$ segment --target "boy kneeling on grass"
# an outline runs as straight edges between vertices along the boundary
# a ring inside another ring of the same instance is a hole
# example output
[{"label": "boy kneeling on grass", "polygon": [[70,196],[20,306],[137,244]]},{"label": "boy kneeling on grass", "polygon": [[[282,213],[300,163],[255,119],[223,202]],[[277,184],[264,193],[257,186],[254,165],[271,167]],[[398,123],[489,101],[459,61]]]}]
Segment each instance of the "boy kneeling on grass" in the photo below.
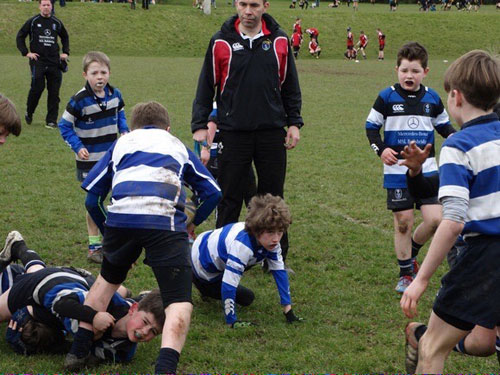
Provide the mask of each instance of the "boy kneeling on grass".
[{"label": "boy kneeling on grass", "polygon": [[245,270],[258,263],[267,260],[268,268],[275,280],[286,320],[291,323],[303,320],[295,315],[292,309],[288,276],[282,257],[280,242],[281,238],[291,223],[291,217],[289,209],[281,197],[267,194],[263,196],[254,196],[249,203],[248,213],[245,222],[241,222],[230,224],[218,229],[201,233],[197,238],[192,246],[191,257],[193,273],[193,282],[202,295],[216,299],[222,300],[226,323],[233,328],[248,326],[254,324],[237,320],[235,305],[249,306],[255,298],[253,291],[238,284]]}]

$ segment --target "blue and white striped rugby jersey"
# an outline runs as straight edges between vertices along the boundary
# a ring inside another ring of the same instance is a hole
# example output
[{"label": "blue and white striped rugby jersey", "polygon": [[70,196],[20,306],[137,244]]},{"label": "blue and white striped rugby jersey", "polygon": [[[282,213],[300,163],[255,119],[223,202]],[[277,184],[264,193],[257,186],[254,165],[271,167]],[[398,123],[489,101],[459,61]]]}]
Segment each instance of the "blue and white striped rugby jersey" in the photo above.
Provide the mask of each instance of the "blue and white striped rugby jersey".
[{"label": "blue and white striped rugby jersey", "polygon": [[463,231],[464,237],[482,234],[500,236],[500,121],[495,113],[477,118],[464,124],[459,132],[445,141],[440,154],[440,181],[439,198],[450,196],[462,198],[470,201]]},{"label": "blue and white striped rugby jersey", "polygon": [[111,204],[107,207],[108,211],[106,222],[106,226],[117,227],[169,230],[174,231],[186,231],[186,217],[184,210],[186,194],[182,187],[184,183],[198,196],[201,203],[214,195],[220,196],[220,189],[212,176],[194,154],[178,139],[166,131],[155,127],[139,128],[121,137],[107,152],[89,173],[82,186],[85,190],[101,196],[106,195],[111,187]]},{"label": "blue and white striped rugby jersey", "polygon": [[208,282],[215,282],[222,281],[221,291],[226,323],[231,324],[237,320],[235,309],[236,290],[246,267],[254,265],[267,259],[269,269],[274,277],[280,297],[280,304],[285,305],[291,304],[289,281],[281,253],[281,248],[279,244],[276,248],[270,251],[259,245],[255,237],[244,230],[245,222],[237,222],[215,230],[204,232],[198,236],[193,245],[191,255],[194,276]]},{"label": "blue and white striped rugby jersey", "polygon": [[[413,140],[422,148],[429,143],[434,145],[434,128],[440,133],[450,125],[449,117],[439,96],[433,89],[421,85],[420,91],[413,93],[404,90],[397,84],[381,91],[367,118],[365,129],[379,131],[383,126],[384,130],[383,142],[385,147],[389,147],[398,153]],[[390,166],[384,165],[384,188],[406,188],[406,175],[407,167],[397,164]],[[423,173],[427,176],[437,173],[437,165],[435,156],[434,146],[430,155],[423,165]]]}]

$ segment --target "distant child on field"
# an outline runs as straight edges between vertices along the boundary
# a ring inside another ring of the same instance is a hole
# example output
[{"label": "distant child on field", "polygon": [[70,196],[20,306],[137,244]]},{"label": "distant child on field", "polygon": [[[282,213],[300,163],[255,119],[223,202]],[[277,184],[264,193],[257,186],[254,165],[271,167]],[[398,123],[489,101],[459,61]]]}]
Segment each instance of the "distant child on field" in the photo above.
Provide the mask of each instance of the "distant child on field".
[{"label": "distant child on field", "polygon": [[[420,249],[433,234],[441,220],[441,207],[436,197],[425,199],[416,199],[409,194],[405,177],[407,168],[397,162],[402,158],[400,151],[413,140],[421,149],[427,144],[434,144],[434,129],[445,138],[455,132],[449,121],[448,115],[438,94],[433,90],[420,84],[429,71],[427,66],[428,56],[426,49],[418,43],[411,42],[404,45],[398,52],[396,69],[399,83],[381,91],[366,121],[366,134],[372,148],[381,159],[384,165],[384,187],[387,191],[387,208],[393,212],[395,237],[394,242],[395,250],[400,270],[398,283],[395,289],[399,293],[403,293],[410,284],[418,270],[416,258]],[[433,145],[430,156],[423,165],[424,176],[438,173]],[[423,221],[415,230],[412,237],[412,229],[414,222],[414,207],[421,210]],[[384,139],[380,136],[380,131],[383,126]]]},{"label": "distant child on field", "polygon": [[19,136],[21,132],[21,121],[14,105],[8,98],[0,94],[0,145],[2,145],[6,142],[7,138],[10,134],[17,136]]},{"label": "distant child on field", "polygon": [[294,32],[292,35],[292,36],[290,41],[293,52],[295,59],[298,59],[298,56],[300,49],[302,41],[302,37],[301,36],[298,32]]},{"label": "distant child on field", "polygon": [[312,27],[307,29],[306,28],[306,33],[309,34],[309,35],[312,41],[313,38],[316,39],[316,43],[320,44],[319,43],[319,32],[317,28]]},{"label": "distant child on field", "polygon": [[354,36],[352,32],[351,31],[351,27],[348,27],[347,30],[347,38],[346,42],[347,46],[347,58],[350,60],[355,58],[354,53]]},{"label": "distant child on field", "polygon": [[[82,182],[92,168],[101,158],[117,138],[117,133],[124,134],[128,132],[124,109],[124,104],[121,93],[118,89],[109,85],[110,67],[110,60],[103,52],[88,52],[83,59],[83,75],[87,84],[71,98],[58,124],[62,137],[76,154],[77,180]],[[101,240],[99,232],[103,233],[103,227],[98,227],[90,214],[86,213],[86,217],[89,240],[89,245],[87,258],[91,261],[98,263],[102,262]]]},{"label": "distant child on field", "polygon": [[384,33],[382,32],[380,28],[378,28],[376,29],[378,38],[379,46],[378,60],[380,61],[384,60],[384,55],[385,41],[386,37]]},{"label": "distant child on field", "polygon": [[[188,232],[193,233],[195,227],[204,221],[215,208],[221,197],[220,189],[214,179],[192,151],[186,148],[180,140],[169,133],[170,123],[167,109],[157,102],[138,103],[133,109],[131,117],[131,132],[119,138],[91,171],[81,186],[87,191],[87,207],[89,211],[96,210],[99,203],[111,190],[111,201],[106,219],[101,216],[101,223],[105,219],[106,228],[103,241],[103,259],[100,274],[85,299],[85,304],[97,311],[105,311],[113,294],[125,279],[130,268],[145,248],[145,264],[151,267],[160,290],[166,317],[162,332],[161,349],[156,363],[155,374],[176,373],[178,361],[188,333],[192,309],[191,294],[192,272],[189,257]],[[80,321],[80,327],[75,336],[70,354],[65,364],[73,370],[84,367],[92,340],[92,326]],[[201,202],[191,223],[186,225],[184,184],[189,185]]]},{"label": "distant child on field", "polygon": [[282,235],[288,228],[291,222],[291,216],[288,207],[280,197],[267,194],[263,196],[256,196],[251,199],[245,222],[234,223],[215,230],[201,233],[194,242],[191,252],[191,260],[193,267],[193,282],[202,295],[222,301],[226,323],[233,328],[238,328],[253,324],[237,320],[236,311],[236,304],[247,306],[251,304],[255,297],[251,290],[240,285],[240,280],[247,268],[267,259],[268,269],[273,275],[278,289],[284,314],[287,322],[291,323],[302,320],[294,315],[291,306],[288,275],[282,258],[280,242]]},{"label": "distant child on field", "polygon": [[313,37],[310,41],[309,44],[309,51],[311,55],[312,56],[317,58],[318,60],[321,53],[321,48],[318,43],[317,39]]},{"label": "distant child on field", "polygon": [[[456,263],[441,281],[441,287],[434,303],[427,330],[414,327],[413,334],[418,342],[418,363],[415,373],[442,373],[445,359],[456,344],[477,326],[497,330],[497,343],[500,336],[499,320],[500,302],[500,273],[500,258],[498,253],[500,246],[500,120],[492,110],[500,98],[500,60],[483,51],[475,50],[462,56],[451,65],[445,74],[444,87],[448,95],[447,105],[451,115],[462,129],[444,142],[440,153],[439,198],[443,206],[443,219],[436,232],[418,275],[402,296],[400,303],[402,310],[409,319],[416,315],[418,302],[428,286],[430,279],[460,234],[465,238],[466,248],[458,255]],[[500,362],[500,348],[497,344],[497,354]]]},{"label": "distant child on field", "polygon": [[301,18],[299,17],[297,17],[295,23],[294,22],[292,33],[298,32],[301,38],[302,38]]},{"label": "distant child on field", "polygon": [[360,32],[359,40],[356,45],[362,53],[363,59],[366,59],[366,55],[365,51],[367,46],[368,40],[367,36],[366,35],[362,29]]}]

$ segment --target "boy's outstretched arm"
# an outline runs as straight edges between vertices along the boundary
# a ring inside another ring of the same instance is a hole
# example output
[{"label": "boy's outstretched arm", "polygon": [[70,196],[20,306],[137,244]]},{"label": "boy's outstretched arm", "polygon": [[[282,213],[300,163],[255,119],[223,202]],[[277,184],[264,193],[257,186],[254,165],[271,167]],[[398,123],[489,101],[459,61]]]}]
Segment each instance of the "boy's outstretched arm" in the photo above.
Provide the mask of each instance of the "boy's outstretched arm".
[{"label": "boy's outstretched arm", "polygon": [[193,224],[197,226],[203,222],[211,213],[215,208],[222,197],[220,189],[215,179],[191,150],[187,149],[189,157],[189,161],[186,165],[184,173],[184,181],[193,192],[198,196],[200,204],[197,208],[197,211],[193,220]]}]

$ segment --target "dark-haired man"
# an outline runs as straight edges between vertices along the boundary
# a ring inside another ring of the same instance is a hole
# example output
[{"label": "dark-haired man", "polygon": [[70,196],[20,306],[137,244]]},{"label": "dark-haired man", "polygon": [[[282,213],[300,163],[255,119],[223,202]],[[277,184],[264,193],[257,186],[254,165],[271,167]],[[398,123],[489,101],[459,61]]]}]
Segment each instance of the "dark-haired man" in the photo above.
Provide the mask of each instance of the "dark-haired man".
[{"label": "dark-haired man", "polygon": [[[47,104],[46,128],[57,128],[57,123],[59,103],[59,92],[62,82],[62,70],[66,70],[66,63],[69,53],[69,36],[62,22],[51,14],[52,10],[52,4],[50,0],[39,0],[40,13],[26,21],[19,31],[16,38],[17,47],[23,56],[29,59],[31,74],[31,87],[28,95],[25,119],[27,123],[31,124],[33,116],[45,86],[46,80],[48,93]],[[61,40],[62,46],[62,54],[59,49],[58,36]],[[29,35],[29,50],[26,46],[25,40]]]},{"label": "dark-haired man", "polygon": [[[222,189],[223,197],[218,207],[216,227],[220,227],[238,221],[244,195],[248,184],[247,175],[253,161],[257,172],[258,180],[257,195],[269,193],[283,197],[286,168],[286,151],[294,148],[298,143],[303,122],[301,115],[301,93],[295,64],[287,36],[274,19],[266,13],[270,3],[264,0],[238,0],[236,4],[237,14],[228,19],[211,39],[200,75],[193,110],[191,126],[194,140],[206,146],[207,138],[207,120],[212,109],[212,100],[216,97],[220,133],[218,181]],[[281,243],[284,258],[289,248],[286,234]]]}]

